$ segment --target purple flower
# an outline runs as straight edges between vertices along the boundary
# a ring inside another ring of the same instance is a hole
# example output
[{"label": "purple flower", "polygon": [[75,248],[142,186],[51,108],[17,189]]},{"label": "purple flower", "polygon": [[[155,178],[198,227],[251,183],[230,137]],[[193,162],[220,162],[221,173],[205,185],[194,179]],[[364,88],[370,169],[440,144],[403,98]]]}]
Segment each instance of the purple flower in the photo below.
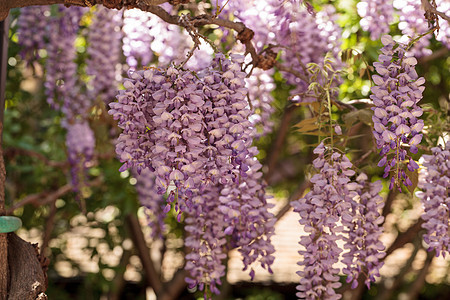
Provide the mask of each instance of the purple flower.
[{"label": "purple flower", "polygon": [[360,22],[362,29],[370,32],[371,39],[375,40],[381,37],[380,36],[389,32],[389,23],[393,22],[394,9],[391,1],[381,0],[361,0],[357,5],[358,14],[362,18]]},{"label": "purple flower", "polygon": [[102,6],[98,6],[95,12],[91,26],[89,28],[88,38],[89,46],[87,50],[89,57],[87,61],[87,74],[92,76],[91,81],[92,88],[90,91],[90,97],[100,99],[107,104],[113,100],[117,92],[118,83],[116,79],[118,75],[117,66],[120,61],[120,46],[122,35],[120,28],[122,24],[122,11],[108,9]]},{"label": "purple flower", "polygon": [[[366,284],[369,286],[379,274],[379,268],[383,265],[379,261],[384,255],[384,247],[379,240],[381,232],[380,226],[383,221],[379,211],[383,205],[383,200],[378,194],[382,187],[380,182],[368,183],[366,174],[360,174],[354,182],[349,178],[356,174],[351,168],[353,167],[347,157],[326,147],[321,143],[313,152],[319,156],[313,162],[314,167],[320,171],[309,180],[314,184],[310,192],[303,198],[293,202],[294,211],[300,214],[300,223],[308,234],[300,238],[300,243],[305,249],[298,252],[304,259],[297,264],[304,266],[302,270],[296,273],[301,277],[297,295],[301,299],[340,299],[341,295],[336,294],[335,289],[340,288],[339,277],[340,269],[336,267],[342,250],[338,245],[338,241],[344,241],[344,248],[349,250],[343,254],[342,262],[345,266],[342,271],[347,275],[347,282],[351,282],[354,289],[357,285],[357,279],[361,273],[367,274]],[[365,265],[366,269],[361,268]]]},{"label": "purple flower", "polygon": [[422,97],[424,78],[419,78],[414,68],[417,63],[416,58],[405,56],[405,45],[394,42],[391,36],[385,35],[380,39],[384,45],[379,56],[379,62],[375,62],[374,66],[378,74],[373,76],[373,80],[376,86],[372,87],[372,93],[370,97],[375,105],[372,119],[374,123],[374,129],[373,133],[380,152],[381,159],[377,166],[381,167],[387,164],[383,178],[393,173],[390,188],[396,185],[400,188],[400,184],[411,185],[411,181],[402,168],[403,160],[409,160],[407,166],[410,171],[418,170],[418,163],[412,163],[413,159],[407,153],[408,145],[410,153],[417,153],[417,147],[423,136],[419,133],[423,127],[423,120],[418,119],[422,114],[422,109],[417,105]]},{"label": "purple flower", "polygon": [[245,73],[241,71],[242,57],[231,55],[232,60],[225,59],[224,55],[217,54],[210,67],[195,74],[172,67],[162,70],[153,69],[131,72],[124,83],[125,90],[118,91],[117,102],[110,103],[109,113],[116,119],[123,130],[118,139],[116,151],[123,164],[121,171],[131,167],[142,170],[151,170],[155,176],[155,189],[158,194],[167,194],[166,205],[162,212],[167,213],[173,206],[180,222],[183,213],[189,225],[185,228],[190,234],[185,244],[193,251],[186,257],[186,267],[190,275],[187,281],[190,285],[199,285],[199,289],[209,289],[216,294],[224,271],[222,260],[226,257],[225,235],[229,235],[232,243],[242,255],[245,268],[253,275],[253,264],[257,262],[270,271],[274,249],[270,242],[274,224],[273,215],[269,213],[261,171],[262,166],[255,157],[259,151],[251,145],[256,132],[249,119],[251,111],[246,100]]},{"label": "purple flower", "polygon": [[[158,194],[156,189],[155,180],[156,177],[154,173],[147,169],[143,169],[138,175],[134,171],[137,180],[136,187],[140,204],[146,209],[144,211],[146,215],[148,227],[151,229],[151,237],[155,239],[156,238],[162,238],[163,233],[165,229],[165,225],[164,221],[167,211],[163,211],[166,202],[163,196]],[[170,209],[170,204],[167,204],[169,209]]]},{"label": "purple flower", "polygon": [[18,35],[18,41],[22,48],[20,52],[21,57],[28,63],[32,62],[37,58],[39,58],[39,54],[38,50],[46,48],[45,42],[45,38],[47,35],[48,17],[50,13],[49,7],[45,6],[30,6],[21,8],[21,12],[17,21],[18,25],[17,33]]},{"label": "purple flower", "polygon": [[423,191],[417,193],[422,202],[425,211],[421,218],[426,222],[421,226],[427,231],[424,235],[424,240],[428,245],[428,251],[436,249],[436,256],[448,254],[450,247],[450,209],[450,197],[449,193],[450,183],[450,142],[447,142],[444,149],[437,147],[432,148],[432,155],[423,155],[423,165],[425,168],[421,170],[419,178],[419,186]]},{"label": "purple flower", "polygon": [[347,275],[347,282],[352,282],[352,289],[358,285],[358,278],[360,274],[367,274],[365,283],[370,289],[370,283],[375,281],[375,277],[380,277],[379,270],[383,264],[380,260],[385,256],[385,247],[379,239],[382,233],[382,224],[384,219],[381,215],[381,211],[384,205],[384,200],[379,194],[382,188],[381,180],[372,183],[368,182],[366,174],[360,174],[357,178],[351,193],[356,193],[353,201],[351,210],[348,216],[349,223],[345,222],[348,227],[344,248],[350,250],[344,254],[342,262],[347,266],[343,268],[343,273]]},{"label": "purple flower", "polygon": [[65,126],[67,127],[66,143],[68,154],[68,159],[71,166],[72,183],[74,191],[80,192],[86,180],[87,174],[87,170],[92,166],[95,146],[95,136],[89,125],[85,120],[81,122],[69,123]]}]

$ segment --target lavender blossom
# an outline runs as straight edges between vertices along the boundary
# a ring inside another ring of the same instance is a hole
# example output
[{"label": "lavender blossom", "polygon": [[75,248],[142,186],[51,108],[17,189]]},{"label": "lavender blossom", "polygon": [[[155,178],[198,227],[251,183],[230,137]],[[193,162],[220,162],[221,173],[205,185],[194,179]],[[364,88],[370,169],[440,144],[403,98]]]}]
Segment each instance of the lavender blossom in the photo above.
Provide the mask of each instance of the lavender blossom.
[{"label": "lavender blossom", "polygon": [[[429,29],[428,23],[424,16],[424,12],[421,6],[419,1],[411,0],[394,0],[394,7],[399,10],[400,20],[398,27],[402,32],[404,36],[408,40],[412,37],[416,37],[428,31]],[[426,48],[430,45],[431,34],[423,37],[414,44],[410,51],[415,57],[419,57],[432,54],[431,50]]]},{"label": "lavender blossom", "polygon": [[215,294],[219,294],[218,286],[221,286],[221,279],[225,274],[225,268],[224,261],[227,256],[226,251],[226,246],[227,242],[226,237],[226,229],[228,225],[224,219],[224,215],[217,203],[220,192],[219,186],[215,186],[206,189],[202,195],[196,195],[193,199],[193,204],[186,219],[186,224],[185,229],[189,234],[186,238],[185,244],[191,251],[185,256],[186,264],[186,269],[190,275],[186,280],[190,287],[192,288],[198,285],[200,290],[205,291],[205,299],[208,289]]},{"label": "lavender blossom", "polygon": [[380,38],[380,36],[389,32],[389,24],[393,21],[394,9],[391,0],[361,0],[357,5],[358,13],[362,19],[361,19],[360,23],[363,30],[370,32],[371,39],[376,40]]},{"label": "lavender blossom", "polygon": [[418,165],[408,153],[406,149],[409,145],[409,152],[417,154],[417,146],[422,138],[423,120],[418,119],[423,112],[418,103],[422,97],[424,78],[419,78],[414,67],[417,63],[416,58],[405,56],[405,45],[394,42],[391,36],[385,35],[381,39],[384,46],[379,57],[380,62],[375,62],[374,66],[378,74],[372,77],[376,86],[372,87],[372,93],[371,98],[375,106],[373,119],[374,125],[373,133],[382,158],[378,164],[379,168],[385,166],[384,173],[385,178],[393,172],[391,179],[390,190],[396,185],[400,188],[401,183],[407,186],[413,185],[401,166],[404,162],[407,166],[408,170],[413,171],[418,169]]},{"label": "lavender blossom", "polygon": [[162,236],[166,226],[164,222],[164,219],[166,215],[163,210],[165,206],[165,200],[163,196],[157,193],[157,188],[155,182],[156,177],[154,173],[147,169],[145,169],[141,171],[141,173],[135,175],[137,180],[136,187],[140,204],[146,209],[144,211],[146,215],[148,227],[151,229],[151,237],[155,239],[158,238],[162,238]]},{"label": "lavender blossom", "polygon": [[428,245],[428,251],[436,250],[436,256],[442,255],[443,257],[450,252],[450,197],[449,193],[450,183],[450,142],[447,142],[444,149],[437,147],[432,148],[432,155],[423,155],[423,165],[425,168],[421,170],[419,178],[419,187],[423,190],[417,194],[422,202],[425,211],[421,218],[426,222],[421,226],[427,231],[424,235],[424,240]]},{"label": "lavender blossom", "polygon": [[342,261],[346,266],[343,270],[344,274],[348,275],[346,282],[352,282],[352,288],[356,288],[358,284],[358,278],[360,274],[367,274],[365,283],[370,290],[370,283],[375,281],[375,277],[380,277],[379,270],[384,264],[380,261],[385,255],[385,247],[379,239],[382,233],[382,229],[381,225],[384,220],[380,213],[384,205],[384,200],[379,194],[382,188],[381,180],[371,183],[367,181],[367,176],[363,173],[357,177],[356,182],[350,183],[347,187],[353,195],[356,192],[350,215],[344,215],[351,218],[348,230],[348,237],[345,238],[345,248],[350,250],[343,254],[344,259]]},{"label": "lavender blossom", "polygon": [[39,56],[38,50],[46,48],[45,39],[47,34],[48,17],[50,13],[48,6],[29,6],[22,8],[18,20],[18,27],[17,31],[18,37],[18,41],[22,48],[20,52],[21,57],[28,63],[40,57]]},{"label": "lavender blossom", "polygon": [[[335,289],[341,286],[338,275],[340,271],[335,265],[339,260],[339,256],[342,251],[336,242],[341,239],[345,228],[337,223],[341,221],[343,225],[350,224],[351,220],[350,210],[352,206],[353,199],[347,187],[350,181],[350,177],[356,173],[351,169],[352,165],[348,158],[336,152],[328,153],[322,142],[313,152],[319,156],[313,162],[314,167],[321,172],[312,177],[313,188],[305,197],[293,202],[294,211],[299,213],[300,217],[299,221],[308,235],[301,237],[300,243],[305,249],[298,252],[304,258],[298,264],[304,267],[297,274],[301,277],[297,297],[307,299],[340,299],[341,295],[336,294]],[[331,157],[328,162],[327,157]]]},{"label": "lavender blossom", "polygon": [[[118,102],[110,103],[110,114],[119,121],[119,125],[124,131],[119,137],[116,150],[123,164],[121,171],[131,167],[136,168],[139,172],[147,168],[156,174],[155,184],[158,194],[167,194],[165,213],[174,207],[179,219],[184,212],[191,223],[208,222],[205,211],[209,210],[218,226],[213,234],[208,230],[189,228],[195,238],[188,240],[192,250],[187,267],[191,274],[189,284],[208,285],[213,292],[218,292],[217,285],[222,274],[220,262],[223,256],[214,239],[221,238],[217,231],[230,236],[243,256],[246,269],[256,262],[269,269],[272,263],[274,249],[270,242],[274,223],[272,214],[267,211],[269,207],[261,180],[260,164],[256,159],[257,149],[251,146],[255,130],[248,119],[251,113],[246,100],[245,73],[241,71],[242,56],[232,56],[232,62],[221,54],[217,54],[211,66],[195,74],[171,67],[164,70],[150,69],[131,73],[124,83],[126,90],[119,91]],[[217,266],[217,272],[211,275],[207,272]],[[172,183],[176,189],[168,189]],[[250,275],[255,273],[251,268]]]},{"label": "lavender blossom", "polygon": [[[336,265],[339,261],[342,250],[338,245],[338,241],[345,241],[344,248],[350,250],[343,254],[342,264],[344,264],[343,273],[348,275],[347,282],[352,282],[352,288],[356,288],[359,275],[367,272],[366,284],[370,287],[370,282],[375,280],[375,276],[379,276],[379,268],[383,265],[379,261],[384,255],[384,245],[378,240],[382,230],[379,226],[383,220],[379,211],[384,203],[378,194],[382,187],[380,182],[367,183],[367,176],[363,174],[359,175],[353,183],[350,178],[356,173],[352,169],[352,164],[347,157],[328,148],[322,142],[313,152],[319,156],[313,161],[314,167],[320,172],[311,178],[312,190],[304,197],[292,203],[294,211],[300,214],[300,223],[307,235],[301,237],[300,243],[305,249],[298,252],[304,258],[298,264],[304,267],[297,273],[301,277],[297,295],[300,299],[340,299],[342,295],[336,294],[335,289],[340,288],[339,277],[340,270]],[[361,268],[366,264],[367,270]]]},{"label": "lavender blossom", "polygon": [[119,50],[122,36],[120,28],[122,21],[122,11],[118,11],[99,6],[95,12],[88,36],[89,46],[87,51],[89,55],[87,62],[87,73],[92,76],[92,89],[89,97],[98,98],[107,104],[113,100],[117,92],[117,87],[118,83],[117,78],[121,74],[118,74],[118,66],[121,54]]},{"label": "lavender blossom", "polygon": [[149,64],[153,58],[153,52],[149,49],[154,37],[150,34],[152,14],[138,9],[132,9],[124,11],[123,30],[124,35],[123,42],[123,52],[127,59],[127,63],[130,67],[135,68],[138,66],[144,66]]},{"label": "lavender blossom", "polygon": [[67,8],[63,6],[58,6],[58,16],[53,17],[49,22],[49,42],[47,48],[48,57],[46,63],[46,77],[44,85],[46,89],[47,102],[56,109],[60,108],[62,102],[69,97],[69,93],[73,90],[76,85],[77,75],[77,65],[75,62],[76,52],[74,44],[81,17],[85,11],[84,8],[78,7]]},{"label": "lavender blossom", "polygon": [[76,122],[67,124],[66,144],[68,153],[68,159],[71,166],[72,185],[75,192],[80,192],[83,186],[87,176],[87,169],[92,166],[95,146],[95,139],[94,134],[86,120],[82,122]]}]

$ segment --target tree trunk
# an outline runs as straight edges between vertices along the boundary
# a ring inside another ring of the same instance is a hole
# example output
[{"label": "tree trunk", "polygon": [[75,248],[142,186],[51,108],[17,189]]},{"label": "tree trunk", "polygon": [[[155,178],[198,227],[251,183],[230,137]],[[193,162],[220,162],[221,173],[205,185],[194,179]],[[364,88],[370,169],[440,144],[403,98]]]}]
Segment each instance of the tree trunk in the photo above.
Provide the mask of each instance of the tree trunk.
[{"label": "tree trunk", "polygon": [[47,299],[46,293],[44,293],[47,287],[47,279],[38,258],[38,252],[37,247],[23,240],[14,233],[8,233],[8,253],[9,275],[8,300],[42,300]]}]

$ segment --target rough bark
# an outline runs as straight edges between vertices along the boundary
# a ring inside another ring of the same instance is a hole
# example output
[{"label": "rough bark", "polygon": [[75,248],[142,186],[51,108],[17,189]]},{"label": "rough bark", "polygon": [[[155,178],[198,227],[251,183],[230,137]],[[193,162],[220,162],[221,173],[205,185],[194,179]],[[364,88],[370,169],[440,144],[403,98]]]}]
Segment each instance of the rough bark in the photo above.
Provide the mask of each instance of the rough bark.
[{"label": "rough bark", "polygon": [[46,289],[46,276],[39,261],[37,249],[30,243],[23,240],[14,233],[8,233],[8,252],[9,274],[8,300],[38,300],[48,299],[44,292]]},{"label": "rough bark", "polygon": [[168,0],[0,0],[0,21],[5,19],[8,14],[10,9],[15,8],[31,6],[40,5],[64,4],[67,6],[81,6],[85,7],[92,6],[97,4],[101,4],[108,8],[113,8],[120,9],[123,7],[137,7],[140,5],[149,6],[153,6],[168,2]]}]

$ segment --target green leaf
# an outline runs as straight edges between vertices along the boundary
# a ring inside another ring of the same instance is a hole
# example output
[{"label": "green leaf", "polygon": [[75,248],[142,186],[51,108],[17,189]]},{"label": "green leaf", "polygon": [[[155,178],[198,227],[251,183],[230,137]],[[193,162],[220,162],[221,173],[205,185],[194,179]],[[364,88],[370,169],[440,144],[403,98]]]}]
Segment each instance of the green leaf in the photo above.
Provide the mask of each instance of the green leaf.
[{"label": "green leaf", "polygon": [[298,131],[304,134],[305,135],[322,136],[328,136],[329,134],[329,132],[326,132],[322,130],[320,132],[319,130],[313,131],[304,132],[297,130]]},{"label": "green leaf", "polygon": [[297,131],[300,132],[305,133],[311,131],[317,130],[318,128],[318,118],[316,117],[313,118],[305,119],[293,126],[298,128]]},{"label": "green leaf", "polygon": [[358,111],[352,111],[347,113],[343,115],[342,114],[342,118],[347,128],[349,128],[358,121]]},{"label": "green leaf", "polygon": [[371,125],[372,123],[372,119],[373,113],[371,109],[362,109],[358,111],[358,117],[360,121],[367,125]]},{"label": "green leaf", "polygon": [[344,122],[347,127],[350,127],[358,121],[360,121],[364,123],[364,124],[371,125],[372,121],[372,117],[373,113],[371,109],[361,109],[357,111],[352,111],[343,115],[342,118]]},{"label": "green leaf", "polygon": [[411,180],[412,184],[411,186],[407,186],[408,191],[412,194],[413,194],[418,184],[418,170],[416,170],[413,172],[406,170],[406,174],[409,178]]}]

